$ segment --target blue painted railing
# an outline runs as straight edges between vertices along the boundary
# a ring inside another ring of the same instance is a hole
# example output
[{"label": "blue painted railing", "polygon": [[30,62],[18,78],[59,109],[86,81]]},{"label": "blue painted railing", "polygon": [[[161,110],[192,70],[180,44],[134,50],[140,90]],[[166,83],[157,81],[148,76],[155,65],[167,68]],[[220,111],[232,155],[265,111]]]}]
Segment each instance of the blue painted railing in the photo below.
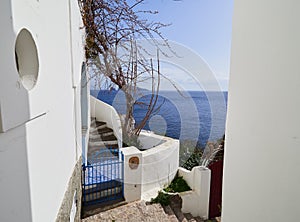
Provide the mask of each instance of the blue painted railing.
[{"label": "blue painted railing", "polygon": [[123,156],[121,152],[117,149],[103,149],[95,154],[92,158],[89,159],[89,164],[82,166],[83,178],[82,176],[83,200],[83,205],[90,205],[94,204],[123,198],[123,176],[124,172],[123,165]]}]

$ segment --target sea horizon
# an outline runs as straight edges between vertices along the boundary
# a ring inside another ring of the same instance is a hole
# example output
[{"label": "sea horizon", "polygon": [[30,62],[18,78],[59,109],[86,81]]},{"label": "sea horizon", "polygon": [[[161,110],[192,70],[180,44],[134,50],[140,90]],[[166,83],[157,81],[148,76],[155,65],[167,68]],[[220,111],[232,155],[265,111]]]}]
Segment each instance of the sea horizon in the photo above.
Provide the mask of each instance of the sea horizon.
[{"label": "sea horizon", "polygon": [[[221,138],[222,138],[225,132],[225,125],[227,106],[227,101],[228,91],[184,91],[185,96],[181,96],[179,92],[175,90],[160,90],[159,95],[158,104],[161,105],[160,109],[148,120],[144,128],[146,130],[150,130],[158,134],[181,140],[181,141],[188,140],[194,141],[199,146],[204,147],[208,141],[216,141]],[[91,95],[113,106],[119,114],[125,114],[125,98],[123,93],[117,90],[91,90]],[[135,105],[134,110],[134,117],[137,125],[143,118],[147,109],[141,106]],[[151,96],[146,94],[138,99],[139,102],[146,103]]]}]

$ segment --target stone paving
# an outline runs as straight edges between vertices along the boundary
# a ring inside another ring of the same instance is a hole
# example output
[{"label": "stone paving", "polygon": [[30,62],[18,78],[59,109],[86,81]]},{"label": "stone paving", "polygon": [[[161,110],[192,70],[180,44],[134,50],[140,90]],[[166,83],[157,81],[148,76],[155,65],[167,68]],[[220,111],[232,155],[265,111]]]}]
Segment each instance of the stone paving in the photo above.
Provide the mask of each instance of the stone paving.
[{"label": "stone paving", "polygon": [[158,204],[146,205],[144,201],[136,201],[123,206],[122,206],[102,212],[93,216],[83,219],[82,222],[94,222],[98,221],[109,222],[165,222],[170,222],[169,216],[166,214],[160,204]]},{"label": "stone paving", "polygon": [[[145,201],[136,201],[125,205],[121,205],[122,203],[119,205],[114,205],[115,207],[111,209],[109,207],[108,209],[102,208],[102,213],[100,208],[93,211],[95,215],[82,219],[82,222],[140,222],[204,222],[207,220],[204,220],[199,217],[193,217],[190,213],[181,213],[181,201],[177,201],[176,197],[171,201],[170,205],[162,207],[160,204],[146,204]],[[208,221],[214,222],[221,221],[213,219]]]}]

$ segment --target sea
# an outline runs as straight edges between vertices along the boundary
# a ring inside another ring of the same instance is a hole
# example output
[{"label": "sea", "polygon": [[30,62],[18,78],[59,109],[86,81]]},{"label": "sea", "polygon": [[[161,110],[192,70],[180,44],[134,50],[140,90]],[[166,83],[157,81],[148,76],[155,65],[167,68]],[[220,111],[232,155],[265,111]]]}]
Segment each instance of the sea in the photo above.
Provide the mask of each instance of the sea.
[{"label": "sea", "polygon": [[[225,126],[227,106],[227,102],[228,92],[222,92],[187,91],[184,92],[176,91],[160,91],[157,100],[155,108],[143,129],[150,130],[158,134],[178,139],[182,141],[194,141],[197,145],[203,148],[208,141],[215,141],[223,137],[225,130]],[[91,90],[91,95],[113,106],[119,114],[125,114],[126,110],[126,102],[124,94],[121,90]],[[148,103],[151,98],[151,91],[145,90],[140,90],[136,97],[136,103],[134,106],[134,117],[137,125],[143,120],[148,108]]]}]

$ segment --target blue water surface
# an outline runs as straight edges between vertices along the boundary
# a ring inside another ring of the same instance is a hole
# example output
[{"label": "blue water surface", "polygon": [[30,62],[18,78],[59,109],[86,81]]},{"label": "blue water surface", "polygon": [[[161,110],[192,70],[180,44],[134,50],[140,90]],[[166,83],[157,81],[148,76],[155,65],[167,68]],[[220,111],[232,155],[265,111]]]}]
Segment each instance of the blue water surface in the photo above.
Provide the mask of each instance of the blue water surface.
[{"label": "blue water surface", "polygon": [[[174,138],[182,140],[190,140],[197,141],[202,148],[208,141],[214,141],[220,138],[224,135],[226,115],[227,99],[227,92],[214,92],[192,91],[181,93],[174,91],[160,91],[156,106],[157,110],[152,115],[145,125],[144,129],[149,130]],[[101,100],[111,105],[121,114],[125,114],[126,110],[126,101],[123,92],[114,90],[110,91],[106,90],[97,91],[92,89],[91,94]],[[141,122],[147,111],[147,104],[151,97],[151,92],[145,90],[139,94],[137,100],[139,104],[134,105],[134,116],[136,121],[136,125]]]}]

